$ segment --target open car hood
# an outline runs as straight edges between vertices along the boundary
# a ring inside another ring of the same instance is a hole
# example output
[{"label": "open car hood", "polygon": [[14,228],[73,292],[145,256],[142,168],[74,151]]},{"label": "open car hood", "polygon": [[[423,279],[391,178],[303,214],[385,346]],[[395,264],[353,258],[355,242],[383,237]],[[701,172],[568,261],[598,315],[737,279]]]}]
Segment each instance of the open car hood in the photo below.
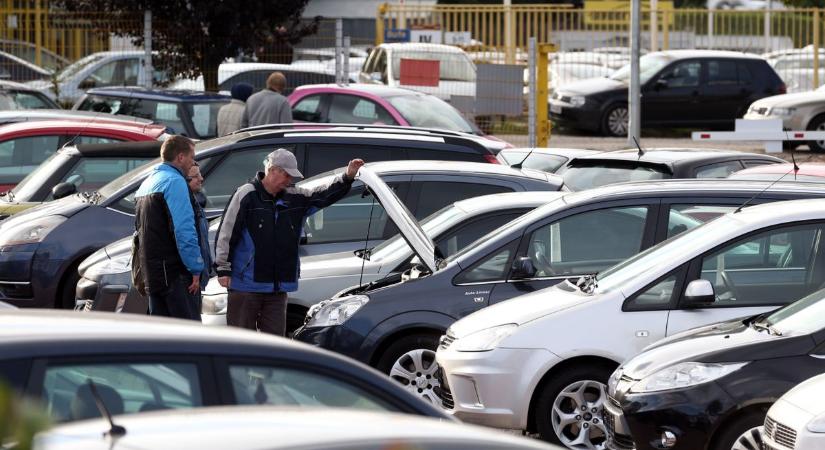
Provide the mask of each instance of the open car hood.
[{"label": "open car hood", "polygon": [[367,167],[361,167],[358,174],[357,178],[370,188],[370,190],[395,224],[399,229],[400,233],[427,268],[434,273],[437,267],[436,247],[431,238],[427,236],[416,220],[406,207],[395,194],[380,178],[377,174]]}]

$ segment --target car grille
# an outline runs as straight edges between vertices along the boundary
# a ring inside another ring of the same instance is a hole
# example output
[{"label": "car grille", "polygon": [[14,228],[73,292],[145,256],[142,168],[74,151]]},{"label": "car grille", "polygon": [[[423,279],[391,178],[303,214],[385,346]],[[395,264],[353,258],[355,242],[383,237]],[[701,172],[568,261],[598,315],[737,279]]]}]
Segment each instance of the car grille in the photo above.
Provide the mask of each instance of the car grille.
[{"label": "car grille", "polygon": [[454,400],[448,385],[442,369],[439,368],[436,372],[435,375],[440,385],[433,388],[433,392],[437,395],[442,402],[442,406],[446,409],[454,410]]},{"label": "car grille", "polygon": [[[615,424],[616,418],[609,411],[605,410],[603,416],[603,420],[607,433],[609,444],[610,442],[609,448],[620,450],[627,449],[634,449],[635,447],[632,437],[622,434],[616,433],[615,428]],[[611,397],[608,396],[608,400],[613,404],[618,405],[617,401]]]},{"label": "car grille", "polygon": [[796,437],[796,431],[789,427],[780,423],[778,423],[769,417],[766,417],[764,428],[765,434],[772,440],[779,444],[789,448],[794,448]]},{"label": "car grille", "polygon": [[455,337],[449,334],[449,333],[445,335],[443,335],[440,339],[440,348],[445,350],[454,342],[455,338]]},{"label": "car grille", "polygon": [[92,311],[94,306],[94,300],[92,299],[86,299],[86,300],[81,303],[82,302],[77,302],[75,305],[74,310],[77,311],[85,312]]}]

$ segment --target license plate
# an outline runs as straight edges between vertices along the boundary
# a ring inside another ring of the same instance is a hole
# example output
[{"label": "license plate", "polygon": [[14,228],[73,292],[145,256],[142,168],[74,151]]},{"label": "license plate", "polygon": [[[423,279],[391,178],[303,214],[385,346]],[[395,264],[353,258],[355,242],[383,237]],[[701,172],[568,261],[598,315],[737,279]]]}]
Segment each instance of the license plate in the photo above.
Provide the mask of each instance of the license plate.
[{"label": "license plate", "polygon": [[551,102],[550,107],[550,111],[553,113],[557,114],[561,114],[562,112],[562,106],[557,104],[552,104]]}]

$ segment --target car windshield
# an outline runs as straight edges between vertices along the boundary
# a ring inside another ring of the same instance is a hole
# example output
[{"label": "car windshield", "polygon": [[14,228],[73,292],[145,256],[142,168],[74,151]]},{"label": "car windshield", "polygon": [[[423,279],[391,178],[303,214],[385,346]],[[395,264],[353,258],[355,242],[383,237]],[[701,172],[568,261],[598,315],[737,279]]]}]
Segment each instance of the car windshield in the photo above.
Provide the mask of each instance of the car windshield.
[{"label": "car windshield", "polygon": [[160,158],[157,158],[124,174],[112,181],[108,183],[99,190],[99,193],[104,200],[108,198],[125,186],[129,184],[132,180],[138,177],[142,178],[160,162]]},{"label": "car windshield", "polygon": [[92,54],[77,61],[66,67],[58,76],[58,81],[63,81],[79,72],[91,64],[103,59],[105,55],[99,54]]},{"label": "car windshield", "polygon": [[[452,204],[447,206],[425,218],[420,223],[421,227],[427,236],[434,240],[437,236],[446,230],[463,221],[469,214]],[[369,259],[372,261],[379,261],[385,258],[392,257],[401,252],[410,252],[411,250],[406,240],[399,233],[393,237],[376,246],[372,251]]]},{"label": "car windshield", "polygon": [[44,109],[51,109],[57,107],[52,103],[50,103],[40,96],[29,92],[9,90],[5,91],[0,90],[0,110],[4,111],[13,110]]},{"label": "car windshield", "polygon": [[63,152],[57,151],[49,157],[12,189],[14,200],[20,202],[30,201],[37,192],[48,180],[52,176],[64,165],[72,158]]},{"label": "car windshield", "polygon": [[[640,58],[639,62],[640,66],[640,83],[644,84],[653,76],[673,60],[672,58],[661,54],[657,55],[646,55]],[[629,84],[631,71],[630,70],[630,64],[627,64],[611,75],[610,78],[621,82]]]},{"label": "car windshield", "polygon": [[426,60],[435,60],[439,61],[439,79],[442,81],[459,81],[474,82],[476,79],[476,67],[466,55],[461,53],[446,53],[421,50],[404,50],[393,52],[392,63],[392,71],[397,77],[400,72],[401,59]]},{"label": "car windshield", "polygon": [[204,102],[200,103],[188,102],[181,104],[187,111],[191,119],[197,138],[204,139],[215,137],[217,136],[217,117],[219,109],[226,104],[223,102]]},{"label": "car windshield", "polygon": [[633,181],[644,181],[670,178],[671,174],[667,173],[663,167],[636,165],[628,164],[624,162],[612,163],[608,162],[593,164],[588,164],[584,166],[567,166],[558,172],[564,179],[565,186],[574,191],[578,191],[615,183]]},{"label": "car windshield", "polygon": [[825,328],[825,289],[821,289],[782,308],[765,318],[765,323],[769,326],[773,327],[783,335],[792,334],[809,334]]},{"label": "car windshield", "polygon": [[402,95],[390,97],[387,99],[392,106],[397,109],[400,113],[412,126],[421,127],[436,128],[477,134],[477,130],[454,108],[445,102],[433,96],[423,95]]}]

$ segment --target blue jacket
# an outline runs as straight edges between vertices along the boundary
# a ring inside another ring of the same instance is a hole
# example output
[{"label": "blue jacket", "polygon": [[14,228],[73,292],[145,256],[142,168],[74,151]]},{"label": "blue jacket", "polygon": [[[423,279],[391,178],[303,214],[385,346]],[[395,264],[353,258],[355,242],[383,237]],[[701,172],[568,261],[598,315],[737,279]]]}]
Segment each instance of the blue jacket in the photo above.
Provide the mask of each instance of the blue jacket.
[{"label": "blue jacket", "polygon": [[158,165],[141,185],[135,194],[136,202],[136,228],[140,244],[138,256],[140,260],[148,293],[159,293],[169,286],[173,276],[182,275],[200,275],[204,268],[204,263],[196,229],[195,219],[190,192],[184,177],[180,170],[165,162]]},{"label": "blue jacket", "polygon": [[201,192],[193,193],[193,207],[195,214],[199,242],[201,254],[204,261],[204,268],[201,273],[200,280],[201,290],[204,290],[210,278],[210,270],[213,264],[213,260],[209,243],[208,234],[209,225],[203,207],[206,203],[206,196]]}]

